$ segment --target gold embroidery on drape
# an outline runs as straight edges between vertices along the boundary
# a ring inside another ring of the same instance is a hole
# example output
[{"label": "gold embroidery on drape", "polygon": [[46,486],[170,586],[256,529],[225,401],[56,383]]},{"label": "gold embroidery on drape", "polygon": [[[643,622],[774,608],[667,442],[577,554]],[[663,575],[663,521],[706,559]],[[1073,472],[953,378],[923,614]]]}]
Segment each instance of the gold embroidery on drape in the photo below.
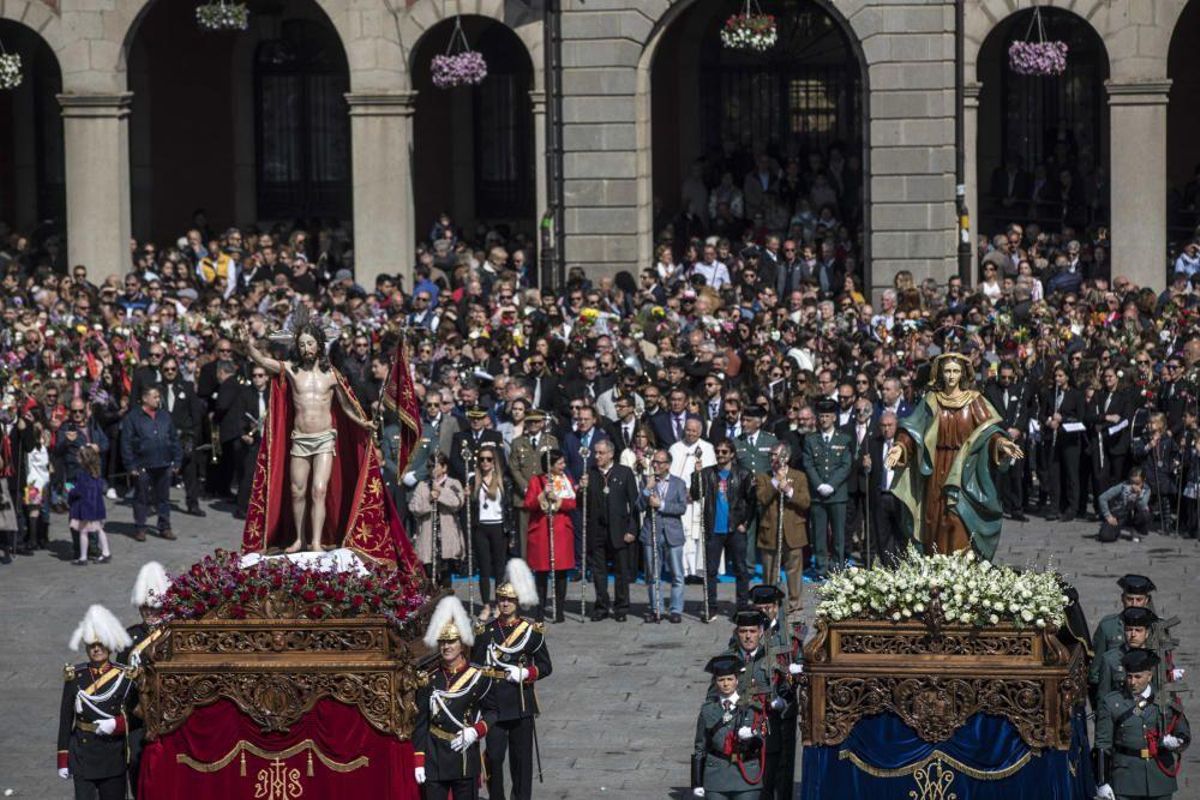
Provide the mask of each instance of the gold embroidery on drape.
[{"label": "gold embroidery on drape", "polygon": [[940,762],[975,780],[993,781],[1002,780],[1013,775],[1022,769],[1035,755],[1034,751],[1027,752],[1013,764],[1006,768],[990,771],[978,770],[967,765],[939,750],[935,750],[921,760],[900,768],[886,769],[875,767],[867,763],[851,750],[840,750],[838,760],[848,760],[861,770],[874,777],[887,778],[901,777],[914,774],[919,770],[923,770],[934,762]]},{"label": "gold embroidery on drape", "polygon": [[312,776],[312,759],[313,755],[326,767],[334,772],[347,773],[370,765],[369,758],[365,756],[358,757],[349,762],[344,763],[333,760],[323,753],[311,739],[306,739],[282,751],[267,751],[245,740],[240,741],[224,756],[216,761],[205,763],[198,761],[187,754],[176,754],[176,761],[199,772],[214,773],[223,769],[241,755],[241,774],[245,776],[245,756],[246,752],[268,761],[282,761],[303,752],[308,752],[308,775]]}]

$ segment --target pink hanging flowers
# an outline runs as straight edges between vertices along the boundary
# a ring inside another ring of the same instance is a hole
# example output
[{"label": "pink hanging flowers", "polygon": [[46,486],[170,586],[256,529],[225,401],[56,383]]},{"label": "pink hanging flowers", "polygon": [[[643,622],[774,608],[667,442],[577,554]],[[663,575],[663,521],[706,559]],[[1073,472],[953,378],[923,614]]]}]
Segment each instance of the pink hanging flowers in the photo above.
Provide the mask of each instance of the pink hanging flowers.
[{"label": "pink hanging flowers", "polygon": [[431,62],[432,81],[435,87],[445,89],[461,86],[479,85],[487,76],[487,63],[480,52],[467,50],[456,54],[434,56]]},{"label": "pink hanging flowers", "polygon": [[1066,70],[1068,49],[1067,43],[1061,41],[1039,42],[1014,41],[1010,46],[1008,52],[1010,69],[1017,74],[1032,76],[1059,76]]}]

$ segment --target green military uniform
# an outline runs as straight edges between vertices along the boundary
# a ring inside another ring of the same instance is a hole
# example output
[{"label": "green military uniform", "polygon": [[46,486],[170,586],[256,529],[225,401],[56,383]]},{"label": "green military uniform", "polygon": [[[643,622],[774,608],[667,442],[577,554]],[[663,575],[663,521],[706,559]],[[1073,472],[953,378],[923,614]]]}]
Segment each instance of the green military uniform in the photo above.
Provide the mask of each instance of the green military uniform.
[{"label": "green military uniform", "polygon": [[[527,433],[514,439],[511,445],[508,463],[513,480],[514,506],[518,510],[520,554],[524,559],[527,541],[528,513],[524,507],[525,493],[532,476],[540,472],[539,460],[541,452],[548,449],[558,449],[559,443],[555,436],[543,430],[536,438]],[[526,414],[526,421],[533,417],[545,420],[545,414],[539,409],[533,409]]]},{"label": "green military uniform", "polygon": [[1148,736],[1160,736],[1166,732],[1172,719],[1176,720],[1171,733],[1185,743],[1190,740],[1190,730],[1178,704],[1170,705],[1165,713],[1154,703],[1153,696],[1133,698],[1126,689],[1105,695],[1098,708],[1095,734],[1097,750],[1104,752],[1109,768],[1109,776],[1100,775],[1097,780],[1107,782],[1119,800],[1150,800],[1156,798],[1168,799],[1177,789],[1177,779],[1164,773],[1160,766],[1172,769],[1178,756],[1159,746],[1157,760],[1149,756]]},{"label": "green military uniform", "polygon": [[[1155,669],[1151,685],[1155,692],[1165,687],[1161,684],[1171,678],[1161,673],[1165,669],[1169,669],[1172,661],[1172,655],[1163,648],[1151,646],[1150,632],[1161,621],[1149,607],[1132,606],[1123,610],[1118,616],[1122,629],[1136,630],[1141,629],[1146,632],[1145,648],[1153,651],[1163,669]],[[1127,653],[1133,649],[1126,641],[1114,649],[1107,650],[1101,658],[1095,659],[1093,666],[1097,665],[1096,698],[1102,698],[1111,692],[1118,691],[1124,687],[1126,672],[1122,662]]]},{"label": "green military uniform", "polygon": [[[757,406],[753,406],[744,411],[744,416],[753,416],[759,420],[760,430],[753,434],[743,433],[733,442],[737,461],[741,466],[756,475],[765,472],[769,473],[771,468],[771,453],[778,444],[778,439],[772,434],[761,429],[761,425],[765,417],[765,412]],[[756,514],[747,529],[747,564],[754,565],[759,518]]]},{"label": "green military uniform", "polygon": [[751,588],[750,598],[752,603],[777,603],[781,611],[765,630],[763,642],[768,652],[768,660],[773,661],[773,676],[778,692],[787,692],[787,705],[778,711],[776,728],[779,738],[779,747],[775,750],[768,749],[766,779],[763,790],[763,800],[791,800],[794,796],[795,755],[799,708],[794,699],[795,675],[799,674],[798,666],[801,656],[800,637],[786,626],[786,613],[783,608],[783,593],[777,586],[762,585]]},{"label": "green military uniform", "polygon": [[[698,715],[692,760],[692,789],[703,788],[707,797],[719,800],[758,800],[762,791],[761,784],[764,767],[764,745],[762,727],[763,707],[755,698],[743,692],[740,685],[745,673],[741,658],[735,655],[724,654],[710,660],[705,669],[716,676],[739,675],[739,689],[736,696],[722,697],[716,692],[715,682]],[[747,728],[751,735],[744,737]]]},{"label": "green military uniform", "polygon": [[[811,498],[809,535],[814,549],[814,565],[819,575],[826,576],[831,566],[828,558],[827,529],[833,527],[833,568],[840,568],[846,561],[845,534],[846,513],[848,498],[848,480],[852,465],[852,443],[849,436],[836,429],[828,433],[819,431],[805,437],[803,449],[803,465],[808,481]],[[817,488],[827,483],[834,491],[827,496],[822,496]]]},{"label": "green military uniform", "polygon": [[[1103,698],[1111,693],[1120,691],[1125,685],[1126,671],[1122,663],[1122,658],[1131,650],[1127,645],[1123,644],[1115,650],[1109,650],[1102,659],[1096,660],[1099,665],[1098,680],[1096,685],[1098,698]],[[1152,689],[1157,692],[1160,688],[1157,671],[1151,683]]]},{"label": "green military uniform", "polygon": [[[1119,612],[1105,616],[1097,625],[1092,637],[1093,656],[1089,669],[1089,684],[1094,687],[1098,684],[1102,660],[1105,653],[1118,648],[1125,643],[1124,626]],[[1117,582],[1124,595],[1147,596],[1157,588],[1148,577],[1132,574],[1126,574]],[[1104,695],[1096,695],[1097,698]]]}]

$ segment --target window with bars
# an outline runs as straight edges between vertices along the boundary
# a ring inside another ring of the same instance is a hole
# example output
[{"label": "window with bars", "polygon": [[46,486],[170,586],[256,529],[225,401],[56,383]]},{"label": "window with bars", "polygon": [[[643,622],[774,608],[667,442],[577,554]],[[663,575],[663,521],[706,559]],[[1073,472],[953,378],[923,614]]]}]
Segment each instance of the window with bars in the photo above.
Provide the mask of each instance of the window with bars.
[{"label": "window with bars", "polygon": [[511,73],[491,73],[474,92],[476,131],[475,146],[477,215],[483,218],[504,219],[530,217],[535,215],[531,176],[534,172],[532,160],[532,113],[527,74]]}]

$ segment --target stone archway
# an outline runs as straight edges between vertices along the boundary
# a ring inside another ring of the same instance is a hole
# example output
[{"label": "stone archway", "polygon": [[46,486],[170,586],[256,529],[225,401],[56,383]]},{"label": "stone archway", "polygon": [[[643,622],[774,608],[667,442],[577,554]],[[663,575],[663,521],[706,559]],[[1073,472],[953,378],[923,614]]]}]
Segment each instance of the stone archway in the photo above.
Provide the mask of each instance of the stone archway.
[{"label": "stone archway", "polygon": [[[47,221],[53,225],[38,232],[42,239],[53,232],[62,233],[65,227],[65,197],[63,127],[56,96],[62,91],[62,74],[58,60],[48,40],[39,33],[38,28],[0,16],[0,43],[6,52],[19,55],[22,60],[23,81],[16,89],[0,91],[0,221],[25,234]],[[31,22],[54,31],[49,19],[40,19],[35,13]],[[20,16],[29,18],[28,8]]]},{"label": "stone archway", "polygon": [[[807,20],[825,28],[815,31],[815,41],[825,41],[831,46],[830,58],[806,60],[801,47],[796,55],[782,59],[790,66],[774,67],[777,78],[772,80],[784,106],[790,93],[813,91],[829,105],[829,136],[814,135],[813,122],[805,118],[810,106],[802,103],[792,109],[803,121],[794,133],[797,140],[816,151],[834,145],[860,160],[861,167],[856,200],[864,243],[858,274],[867,288],[872,285],[870,252],[871,242],[871,128],[868,84],[870,77],[864,39],[856,28],[863,27],[866,39],[879,30],[872,11],[856,2],[834,4],[820,0],[811,0],[783,10],[808,15]],[[705,33],[714,40],[723,15],[701,21],[697,16],[698,3],[678,2],[659,18],[644,45],[637,69],[637,95],[636,100],[638,256],[641,264],[653,264],[655,237],[655,193],[670,181],[655,164],[655,147],[664,153],[664,131],[655,128],[655,116],[664,116],[654,96],[669,91],[656,67],[661,54],[679,49],[675,36],[681,33],[688,42]],[[781,16],[769,3],[762,3],[764,11]],[[683,147],[671,161],[687,158]],[[681,173],[683,168],[677,162],[668,168]],[[699,154],[698,142],[693,140],[691,150]],[[791,19],[781,19],[781,30]],[[696,95],[695,90],[686,90],[687,97]],[[844,70],[831,62],[840,62]]]}]

